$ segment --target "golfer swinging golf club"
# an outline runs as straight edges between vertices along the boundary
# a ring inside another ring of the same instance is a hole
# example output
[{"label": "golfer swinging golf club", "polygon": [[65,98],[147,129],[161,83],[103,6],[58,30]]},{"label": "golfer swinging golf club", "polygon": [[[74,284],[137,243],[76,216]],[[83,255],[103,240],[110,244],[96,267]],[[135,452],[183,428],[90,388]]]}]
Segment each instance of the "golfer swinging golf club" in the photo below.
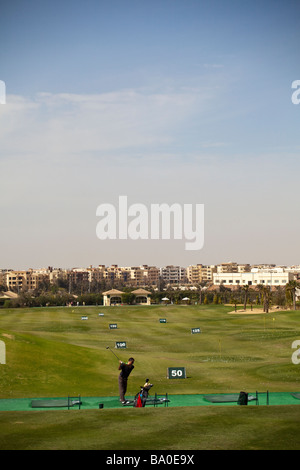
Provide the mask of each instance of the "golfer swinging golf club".
[{"label": "golfer swinging golf club", "polygon": [[121,371],[119,375],[119,388],[120,400],[122,404],[126,404],[125,396],[127,389],[127,384],[128,378],[130,374],[134,368],[134,358],[130,357],[132,358],[129,358],[127,364],[119,360],[119,366],[118,370],[120,370]]}]

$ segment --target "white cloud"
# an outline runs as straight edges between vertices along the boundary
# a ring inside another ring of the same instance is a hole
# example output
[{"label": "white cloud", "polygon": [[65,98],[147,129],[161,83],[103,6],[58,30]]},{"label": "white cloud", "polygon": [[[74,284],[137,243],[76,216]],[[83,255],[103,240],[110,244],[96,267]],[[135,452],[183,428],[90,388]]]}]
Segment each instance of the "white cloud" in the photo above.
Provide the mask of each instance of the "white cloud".
[{"label": "white cloud", "polygon": [[49,156],[85,153],[133,149],[174,142],[177,127],[197,111],[199,113],[204,105],[207,98],[193,90],[163,93],[144,93],[138,90],[125,90],[117,92],[89,95],[40,93],[30,99],[19,96],[8,95],[6,107],[2,107],[0,117],[0,136],[1,142],[0,155],[28,155]]},{"label": "white cloud", "polygon": [[[40,93],[31,98],[8,95],[6,104],[0,106],[0,173],[6,177],[1,180],[0,212],[2,221],[1,242],[5,248],[5,265],[9,266],[12,259],[26,259],[25,266],[35,254],[41,260],[38,264],[64,263],[68,253],[70,262],[75,263],[79,255],[89,263],[113,261],[120,263],[151,262],[150,258],[143,259],[149,251],[145,245],[134,245],[132,252],[122,245],[100,246],[95,234],[96,221],[95,210],[100,203],[109,202],[114,203],[121,194],[127,195],[131,202],[148,204],[155,202],[204,203],[206,207],[206,244],[202,254],[208,249],[206,261],[211,263],[217,249],[235,252],[240,240],[252,247],[257,260],[263,254],[257,252],[259,244],[269,247],[269,238],[278,242],[285,228],[276,231],[276,240],[273,234],[275,223],[284,217],[283,228],[293,221],[295,234],[299,232],[299,220],[292,218],[285,208],[291,196],[291,180],[296,184],[297,171],[291,170],[297,156],[287,155],[285,148],[278,149],[271,155],[266,155],[266,150],[258,150],[252,155],[244,148],[236,149],[234,136],[222,131],[221,135],[210,120],[217,118],[217,105],[224,88],[207,87],[170,88],[165,93],[148,90],[127,90],[93,95]],[[163,263],[166,258],[175,263],[173,244],[154,245],[152,262]],[[268,207],[269,229],[257,208]],[[203,124],[209,118],[212,132],[207,135],[202,129]],[[189,127],[195,117],[197,123],[190,134]],[[186,259],[186,254],[175,249],[176,255]],[[258,230],[263,225],[264,233]]]}]

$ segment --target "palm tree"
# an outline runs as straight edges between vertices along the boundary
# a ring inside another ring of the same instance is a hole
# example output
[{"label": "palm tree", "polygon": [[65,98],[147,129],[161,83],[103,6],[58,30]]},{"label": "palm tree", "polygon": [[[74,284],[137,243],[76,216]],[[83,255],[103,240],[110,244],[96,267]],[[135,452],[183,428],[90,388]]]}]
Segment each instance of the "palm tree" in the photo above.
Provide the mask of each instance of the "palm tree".
[{"label": "palm tree", "polygon": [[206,283],[202,282],[203,283],[200,283],[197,287],[199,291],[199,303],[201,306],[202,302],[202,291],[204,291],[208,288],[206,287],[205,286]]},{"label": "palm tree", "polygon": [[244,285],[246,286],[242,286],[242,290],[244,291],[244,310],[246,310],[247,300],[249,288],[249,285]]},{"label": "palm tree", "polygon": [[299,285],[297,281],[295,280],[290,280],[286,285],[286,292],[288,292],[291,294],[292,298],[293,305],[293,309],[296,310],[296,289],[299,288]]},{"label": "palm tree", "polygon": [[271,286],[264,286],[263,290],[264,294],[264,310],[266,314],[267,312],[268,314],[269,310],[271,295]]},{"label": "palm tree", "polygon": [[271,292],[271,288],[262,284],[260,284],[255,287],[258,289],[259,293],[260,301],[261,304],[263,299],[263,311],[266,313],[268,313],[269,309],[270,298]]},{"label": "palm tree", "polygon": [[257,291],[258,289],[259,295],[258,293],[259,299],[259,304],[262,304],[263,290],[264,286],[262,284],[258,284],[256,287]]}]

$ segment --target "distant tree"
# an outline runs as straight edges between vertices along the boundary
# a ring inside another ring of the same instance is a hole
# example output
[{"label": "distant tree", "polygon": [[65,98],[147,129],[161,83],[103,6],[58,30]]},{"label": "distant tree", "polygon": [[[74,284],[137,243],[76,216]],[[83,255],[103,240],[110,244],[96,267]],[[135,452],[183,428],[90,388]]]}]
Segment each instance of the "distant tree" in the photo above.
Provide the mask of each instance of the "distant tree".
[{"label": "distant tree", "polygon": [[123,303],[130,304],[132,304],[133,303],[135,299],[135,295],[130,292],[125,292],[124,294],[123,292],[122,299]]},{"label": "distant tree", "polygon": [[269,312],[271,297],[271,287],[269,286],[264,286],[263,289],[263,294],[264,304],[263,302],[264,308],[264,312],[267,313]]},{"label": "distant tree", "polygon": [[244,310],[246,310],[247,301],[248,297],[249,289],[249,285],[246,285],[242,287],[242,289],[244,293]]},{"label": "distant tree", "polygon": [[258,291],[258,301],[260,302],[258,302],[261,306],[263,303],[263,298],[264,288],[263,284],[258,284],[256,287],[256,288]]},{"label": "distant tree", "polygon": [[285,292],[285,288],[281,287],[282,286],[277,286],[275,290],[275,294],[274,301],[276,304],[281,306],[285,305],[286,299]]},{"label": "distant tree", "polygon": [[286,286],[286,292],[289,293],[290,293],[292,299],[293,309],[296,310],[296,289],[299,288],[299,285],[297,281],[293,280],[292,280],[287,283]]}]

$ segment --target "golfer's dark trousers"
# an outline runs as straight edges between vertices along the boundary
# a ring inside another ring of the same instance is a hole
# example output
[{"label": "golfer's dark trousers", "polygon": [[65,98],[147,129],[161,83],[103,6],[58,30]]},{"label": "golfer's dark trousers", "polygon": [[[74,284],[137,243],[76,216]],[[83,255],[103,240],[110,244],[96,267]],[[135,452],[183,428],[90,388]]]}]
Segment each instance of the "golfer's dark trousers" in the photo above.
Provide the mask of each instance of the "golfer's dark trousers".
[{"label": "golfer's dark trousers", "polygon": [[125,394],[127,390],[127,378],[124,378],[119,375],[119,386],[120,402],[125,401]]}]

